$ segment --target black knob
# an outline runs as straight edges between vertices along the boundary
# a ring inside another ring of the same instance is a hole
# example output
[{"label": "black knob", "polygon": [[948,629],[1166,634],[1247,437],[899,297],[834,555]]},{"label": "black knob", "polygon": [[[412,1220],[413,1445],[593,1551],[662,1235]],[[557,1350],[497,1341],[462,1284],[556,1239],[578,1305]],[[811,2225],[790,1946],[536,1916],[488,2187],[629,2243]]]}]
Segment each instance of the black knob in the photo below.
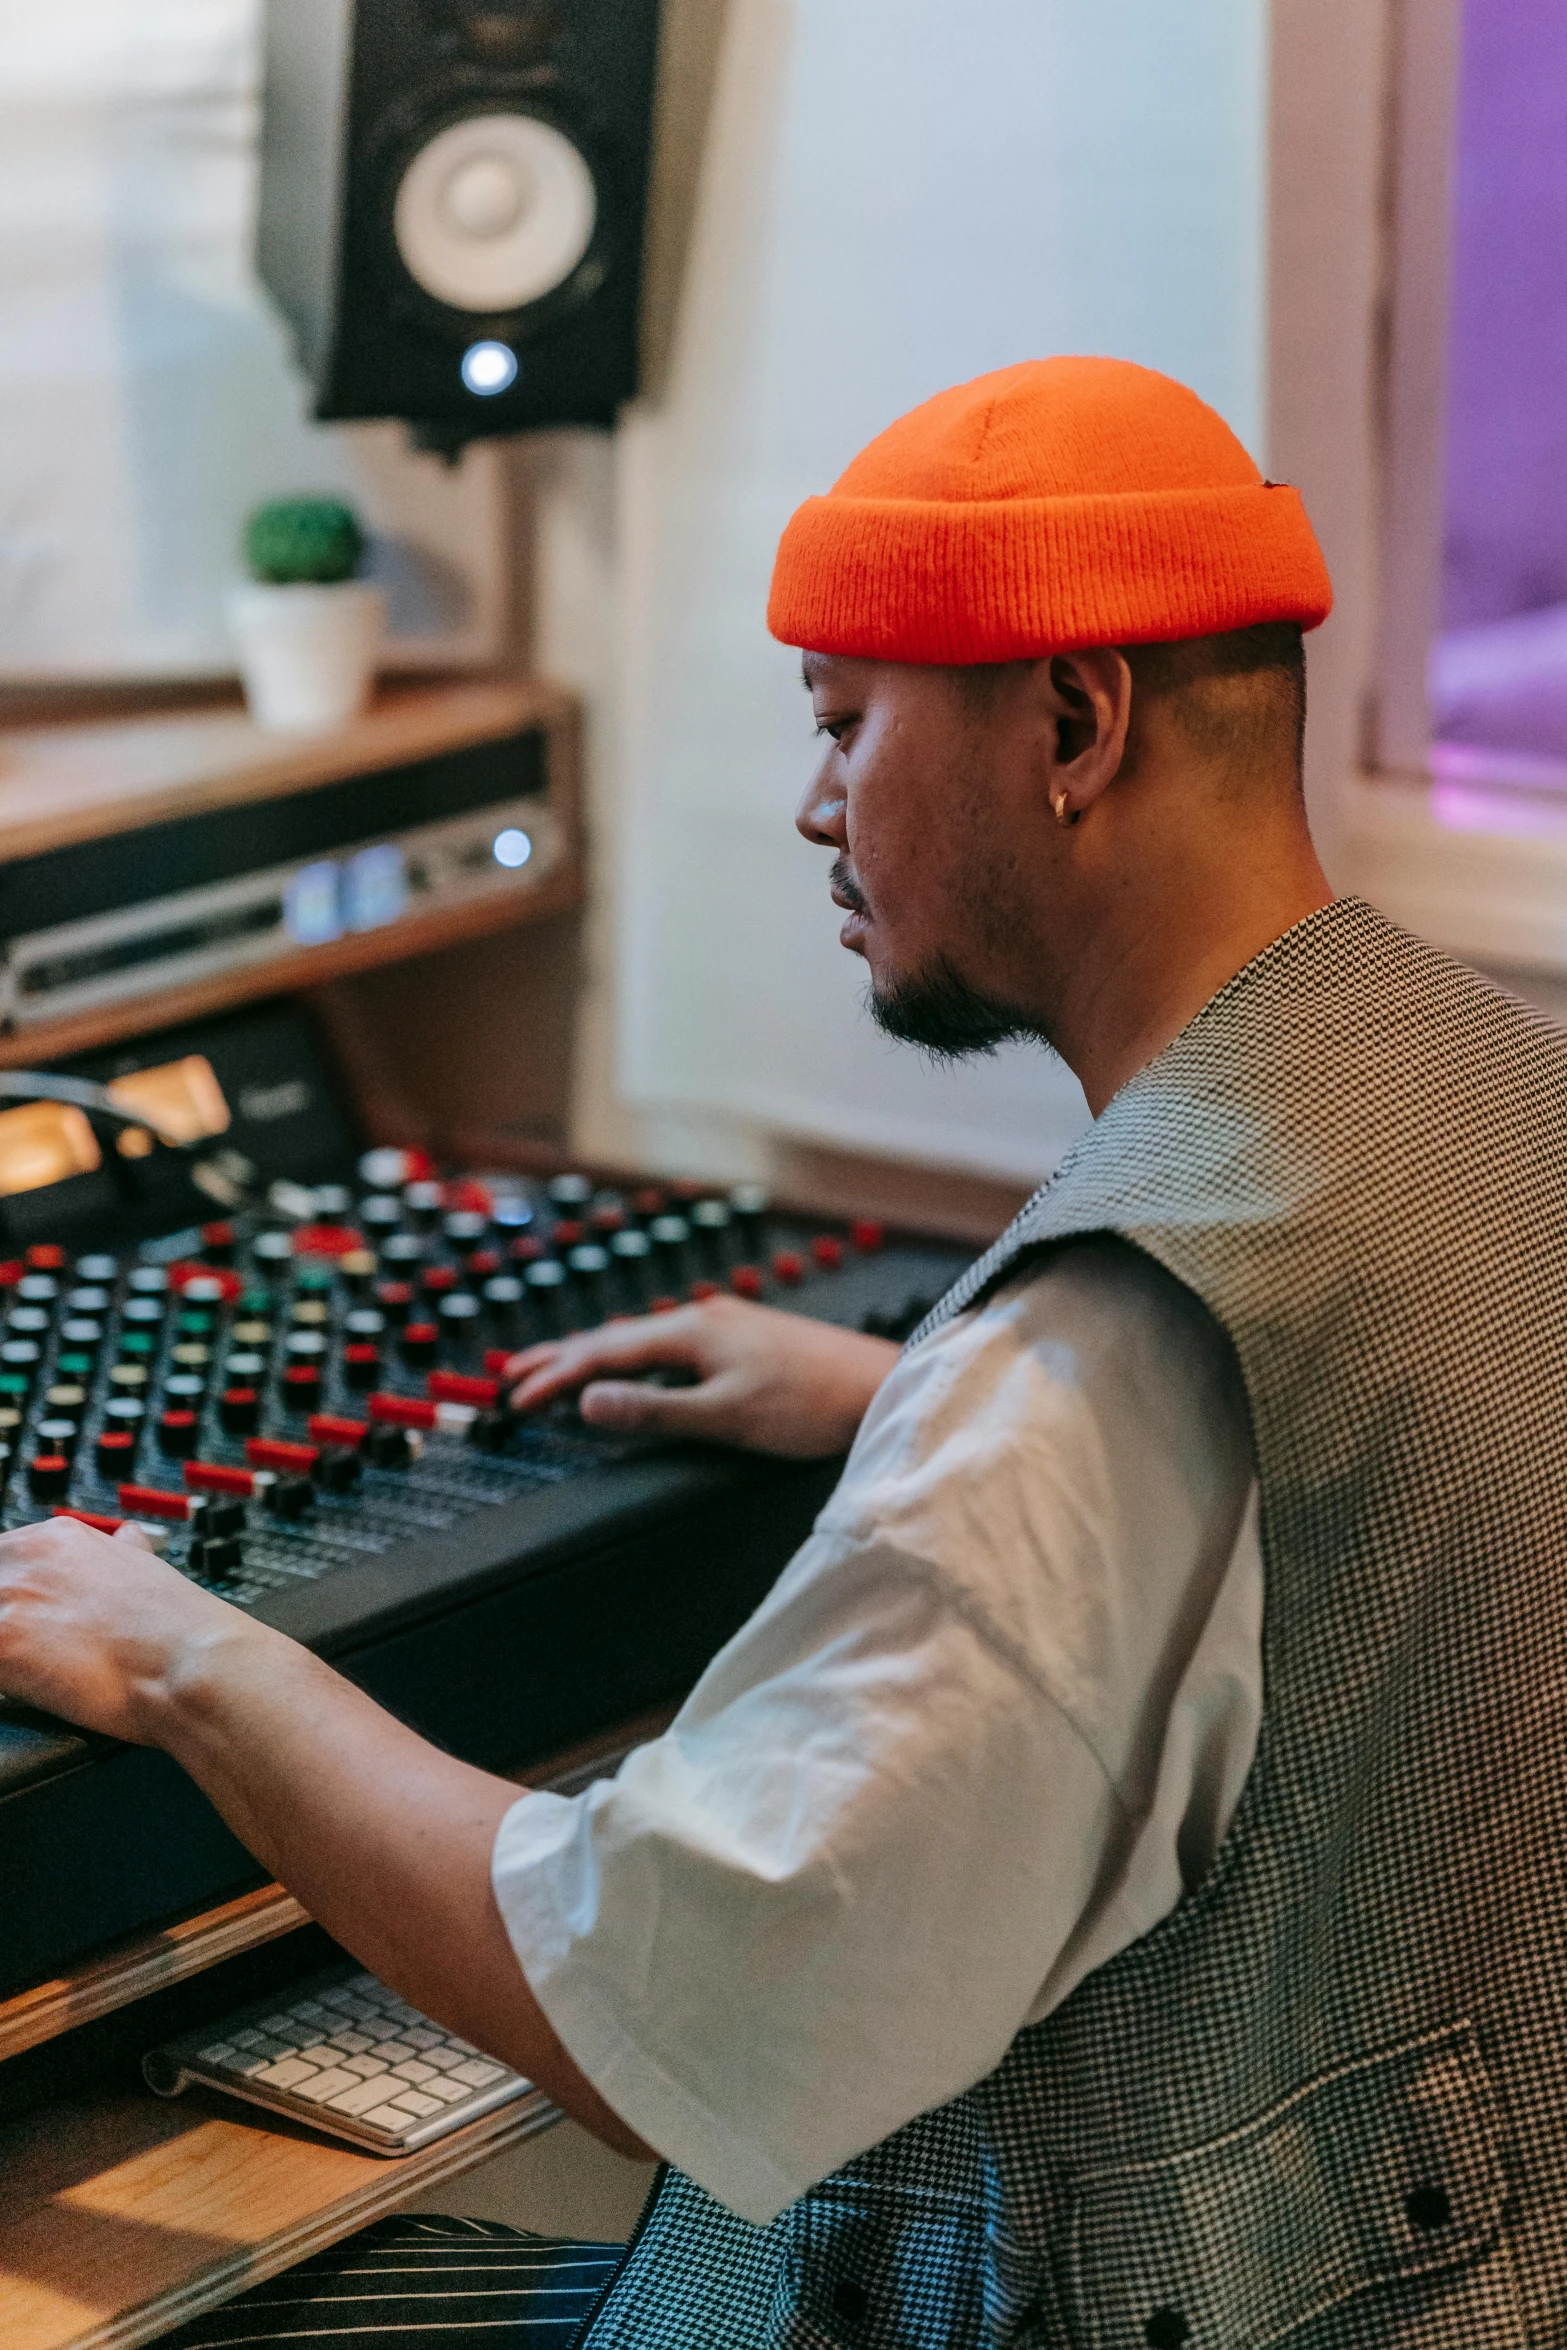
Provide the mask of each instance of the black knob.
[{"label": "black knob", "polygon": [[31,1381],[36,1376],[41,1357],[41,1348],[31,1339],[7,1339],[0,1347],[0,1368]]},{"label": "black knob", "polygon": [[290,1522],[301,1519],[313,1510],[315,1501],[314,1489],[309,1478],[295,1475],[282,1475],[264,1491],[265,1506],[275,1516]]},{"label": "black knob", "polygon": [[62,1454],[68,1457],[74,1456],[80,1434],[80,1424],[76,1419],[62,1416],[51,1416],[40,1421],[35,1432],[40,1454]]},{"label": "black knob", "polygon": [[592,1243],[576,1246],[570,1250],[567,1260],[569,1271],[583,1288],[592,1291],[608,1271],[610,1262],[609,1255],[603,1247]]},{"label": "black knob", "polygon": [[225,1433],[241,1437],[254,1433],[259,1425],[260,1411],[260,1398],[257,1390],[248,1386],[233,1386],[225,1390],[219,1401],[219,1422]]},{"label": "black knob", "polygon": [[198,1447],[199,1423],[195,1412],[188,1409],[165,1410],[160,1418],[157,1431],[160,1450],[171,1458],[186,1459],[194,1457]]},{"label": "black knob", "polygon": [[565,1173],[553,1179],[548,1186],[548,1196],[555,1208],[568,1217],[573,1217],[592,1200],[594,1187],[589,1179],[579,1173]]},{"label": "black knob", "polygon": [[757,1245],[771,1210],[770,1194],[759,1184],[747,1183],[735,1186],[729,1194],[728,1205],[732,1217],[744,1236],[748,1247]]},{"label": "black knob", "polygon": [[373,1423],[362,1440],[361,1451],[365,1460],[372,1466],[395,1469],[407,1467],[412,1457],[406,1430],[397,1425]]},{"label": "black knob", "polygon": [[60,1293],[60,1284],[51,1274],[35,1273],[24,1276],[17,1285],[16,1296],[26,1306],[38,1306],[55,1303]]},{"label": "black knob", "polygon": [[242,1533],[247,1522],[245,1503],[235,1496],[215,1493],[193,1497],[191,1503],[191,1521],[204,1537],[230,1537]]},{"label": "black knob", "polygon": [[439,1335],[436,1324],[421,1322],[410,1322],[401,1333],[399,1345],[403,1360],[411,1367],[424,1367],[434,1363],[438,1349]]},{"label": "black knob", "polygon": [[[182,1370],[167,1377],[164,1388],[164,1400],[167,1408],[199,1412],[204,1398],[206,1382],[202,1374]],[[242,1384],[243,1382],[231,1379],[227,1384]]]},{"label": "black knob", "polygon": [[653,1218],[648,1228],[648,1236],[661,1261],[667,1266],[676,1263],[690,1238],[690,1226],[683,1216],[665,1215]]},{"label": "black knob", "polygon": [[114,1256],[95,1254],[79,1258],[76,1268],[78,1281],[94,1284],[111,1284],[118,1278],[119,1262]]},{"label": "black knob", "polygon": [[287,1232],[261,1232],[252,1243],[252,1259],[262,1279],[270,1281],[280,1277],[291,1265],[293,1257],[292,1237]]},{"label": "black knob", "polygon": [[335,1494],[344,1494],[352,1491],[359,1483],[362,1475],[362,1462],[357,1454],[345,1448],[333,1446],[322,1450],[313,1465],[311,1474],[316,1484],[324,1491]]},{"label": "black knob", "polygon": [[488,1453],[498,1453],[506,1449],[519,1424],[516,1416],[504,1407],[497,1406],[479,1411],[469,1425],[468,1440],[477,1448]]},{"label": "black knob", "polygon": [[432,1181],[420,1180],[404,1185],[402,1197],[405,1210],[422,1224],[432,1224],[441,1213],[443,1197],[441,1184]]},{"label": "black knob", "polygon": [[348,1389],[360,1392],[371,1392],[379,1385],[381,1374],[381,1359],[379,1349],[371,1343],[360,1342],[345,1347],[343,1357],[343,1380]]},{"label": "black knob", "polygon": [[145,1415],[145,1404],[139,1397],[115,1395],[104,1405],[105,1429],[119,1429],[137,1435]]},{"label": "black knob", "polygon": [[713,1199],[700,1199],[694,1203],[690,1212],[690,1224],[699,1241],[712,1253],[721,1250],[728,1233],[731,1220],[729,1208],[724,1201]]},{"label": "black knob", "polygon": [[225,1221],[208,1223],[201,1230],[201,1253],[206,1262],[217,1265],[226,1265],[232,1262],[235,1251],[235,1233],[232,1225]]},{"label": "black knob", "polygon": [[95,1464],[99,1477],[111,1484],[127,1480],[134,1462],[136,1436],[131,1431],[111,1425],[100,1433],[95,1448]]},{"label": "black knob", "polygon": [[280,1399],[286,1411],[296,1414],[306,1413],[317,1408],[321,1386],[321,1373],[315,1362],[292,1362],[286,1369],[279,1389]]},{"label": "black knob", "polygon": [[489,1228],[489,1218],[481,1212],[470,1210],[459,1210],[448,1214],[443,1221],[443,1232],[450,1245],[460,1253],[465,1253],[480,1245],[485,1238]]},{"label": "black knob", "polygon": [[483,1305],[492,1319],[501,1322],[508,1321],[522,1301],[524,1294],[523,1284],[512,1275],[497,1275],[485,1281],[481,1293]]},{"label": "black knob", "polygon": [[62,1348],[79,1352],[96,1352],[102,1343],[104,1333],[102,1322],[95,1318],[74,1315],[63,1323],[61,1331]]},{"label": "black knob", "polygon": [[196,1535],[188,1543],[185,1563],[187,1572],[209,1583],[224,1583],[239,1573],[243,1565],[242,1546],[234,1537],[210,1538],[205,1535]]},{"label": "black knob", "polygon": [[30,1496],[37,1501],[63,1500],[68,1490],[70,1479],[70,1461],[63,1453],[43,1452],[34,1457],[28,1465],[27,1479]]}]

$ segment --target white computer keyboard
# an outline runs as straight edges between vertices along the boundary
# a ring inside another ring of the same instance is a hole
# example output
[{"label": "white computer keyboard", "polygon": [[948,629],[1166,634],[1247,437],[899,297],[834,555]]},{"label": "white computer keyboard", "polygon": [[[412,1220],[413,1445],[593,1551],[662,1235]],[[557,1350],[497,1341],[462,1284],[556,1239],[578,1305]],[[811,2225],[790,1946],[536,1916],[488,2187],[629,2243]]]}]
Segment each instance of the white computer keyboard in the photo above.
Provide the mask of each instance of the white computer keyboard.
[{"label": "white computer keyboard", "polygon": [[283,1998],[261,2002],[153,2051],[143,2059],[143,2075],[157,2093],[172,2096],[194,2082],[212,2086],[388,2156],[410,2152],[511,2100],[530,2095],[546,2102],[530,2082],[420,2014],[372,1976],[339,1966],[307,1981]]}]

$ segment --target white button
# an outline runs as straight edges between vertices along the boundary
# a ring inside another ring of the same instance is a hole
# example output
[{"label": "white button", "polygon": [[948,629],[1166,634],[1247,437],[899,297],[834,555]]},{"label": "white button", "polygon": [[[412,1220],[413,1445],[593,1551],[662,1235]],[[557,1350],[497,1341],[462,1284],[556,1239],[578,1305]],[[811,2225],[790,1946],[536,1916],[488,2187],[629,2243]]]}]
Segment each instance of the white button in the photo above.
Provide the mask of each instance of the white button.
[{"label": "white button", "polygon": [[358,2085],[355,2076],[342,2069],[333,2069],[318,2074],[314,2079],[300,2086],[296,2093],[302,2098],[312,2102],[323,2102]]},{"label": "white button", "polygon": [[442,2110],[441,2101],[417,2089],[410,2088],[405,2090],[392,2101],[394,2108],[399,2108],[420,2118],[426,2118]]},{"label": "white button", "polygon": [[459,2065],[449,2077],[466,2083],[475,2088],[481,2088],[501,2078],[505,2068],[478,2060],[472,2060]]},{"label": "white button", "polygon": [[294,2089],[301,2083],[316,2076],[318,2068],[296,2057],[265,2066],[255,2077],[269,2086],[281,2089]]},{"label": "white button", "polygon": [[440,2076],[428,2063],[410,2060],[394,2068],[394,2077],[414,2085],[418,2085]]},{"label": "white button", "polygon": [[353,2115],[364,2114],[370,2107],[380,2104],[385,2092],[378,2082],[358,2079],[353,2086],[333,2095],[329,2101],[331,2109]]},{"label": "white button", "polygon": [[373,2055],[357,2054],[345,2059],[345,2069],[368,2079],[385,2075],[389,2068],[383,2060]]},{"label": "white button", "polygon": [[436,2075],[428,2083],[426,2093],[450,2104],[463,2102],[474,2093],[466,2086],[451,2079]]},{"label": "white button", "polygon": [[396,2134],[402,2134],[407,2130],[410,2116],[388,2104],[382,2104],[368,2111],[363,2118],[369,2122]]}]

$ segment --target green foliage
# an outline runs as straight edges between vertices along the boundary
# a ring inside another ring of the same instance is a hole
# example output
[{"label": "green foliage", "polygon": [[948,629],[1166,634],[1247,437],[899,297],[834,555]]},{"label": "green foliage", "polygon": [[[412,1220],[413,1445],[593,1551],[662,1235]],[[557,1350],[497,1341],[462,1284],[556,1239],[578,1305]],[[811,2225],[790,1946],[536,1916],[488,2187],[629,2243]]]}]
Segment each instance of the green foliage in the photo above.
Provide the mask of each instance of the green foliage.
[{"label": "green foliage", "polygon": [[354,512],[339,500],[317,497],[274,500],[255,509],[246,522],[243,544],[246,566],[256,580],[273,584],[334,583],[354,576],[365,552],[365,538]]}]

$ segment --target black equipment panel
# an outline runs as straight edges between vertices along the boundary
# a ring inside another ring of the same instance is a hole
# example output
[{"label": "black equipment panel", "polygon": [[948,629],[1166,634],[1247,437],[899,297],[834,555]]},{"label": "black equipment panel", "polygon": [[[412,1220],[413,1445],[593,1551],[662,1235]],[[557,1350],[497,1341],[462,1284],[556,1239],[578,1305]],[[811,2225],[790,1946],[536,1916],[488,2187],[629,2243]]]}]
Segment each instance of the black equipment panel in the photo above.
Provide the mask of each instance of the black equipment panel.
[{"label": "black equipment panel", "polygon": [[454,449],[470,438],[560,424],[608,425],[637,387],[638,332],[659,12],[657,0],[268,0],[258,257],[261,274],[289,319],[320,418],[407,418],[427,445]]},{"label": "black equipment panel", "polygon": [[[678,1696],[763,1596],[830,1490],[837,1468],[612,1439],[586,1428],[571,1406],[516,1423],[493,1377],[505,1349],[710,1287],[728,1287],[834,1321],[901,1336],[964,1266],[964,1250],[778,1213],[756,1194],[657,1184],[606,1191],[586,1179],[440,1178],[392,1153],[362,1157],[326,1060],[297,1008],[275,1005],[81,1060],[73,1072],[108,1079],[203,1057],[232,1113],[225,1138],[285,1186],[278,1209],[205,1225],[174,1153],[121,1164],[107,1140],[100,1173],[0,1198],[10,1255],[0,1266],[0,1440],[7,1445],[2,1522],[12,1528],[64,1507],[158,1526],[174,1564],[318,1650],[425,1733],[479,1764],[512,1768]],[[164,1756],[114,1746],[0,1704],[0,1997],[45,1977],[116,1937],[254,1883],[260,1874],[192,1785]],[[0,1187],[8,1180],[4,1117],[0,1112]]]}]

